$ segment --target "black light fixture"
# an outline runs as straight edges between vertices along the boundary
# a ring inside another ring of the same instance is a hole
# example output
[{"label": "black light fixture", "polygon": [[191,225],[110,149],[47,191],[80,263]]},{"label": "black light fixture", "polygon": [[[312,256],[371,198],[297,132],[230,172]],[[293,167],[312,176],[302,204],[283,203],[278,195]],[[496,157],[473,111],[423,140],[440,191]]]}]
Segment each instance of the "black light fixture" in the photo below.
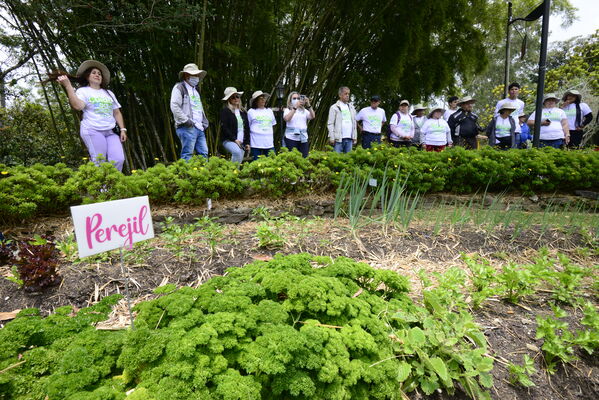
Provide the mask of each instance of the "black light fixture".
[{"label": "black light fixture", "polygon": [[283,81],[279,81],[276,86],[276,92],[277,98],[280,102],[284,97],[285,91],[285,87],[282,82]]}]

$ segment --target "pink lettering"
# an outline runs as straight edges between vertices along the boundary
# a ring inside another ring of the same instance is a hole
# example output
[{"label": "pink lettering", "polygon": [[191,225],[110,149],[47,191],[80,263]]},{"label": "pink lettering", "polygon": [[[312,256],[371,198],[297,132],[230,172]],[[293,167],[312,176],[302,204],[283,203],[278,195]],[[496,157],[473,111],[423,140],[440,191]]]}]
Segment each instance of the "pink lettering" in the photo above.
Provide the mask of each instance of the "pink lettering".
[{"label": "pink lettering", "polygon": [[149,224],[145,224],[145,230],[142,224],[143,219],[147,216],[148,211],[146,206],[145,205],[140,209],[138,221],[139,231],[142,235],[144,235],[148,232],[149,228]]},{"label": "pink lettering", "polygon": [[113,236],[117,237],[125,238],[124,246],[132,247],[133,241],[133,235],[138,234],[145,235],[149,230],[149,223],[143,224],[144,220],[148,214],[148,206],[142,206],[137,217],[127,218],[125,223],[119,225],[115,224],[105,227],[101,227],[103,219],[101,214],[97,213],[90,217],[86,217],[86,236],[88,247],[94,249],[94,242],[101,243],[113,240]]},{"label": "pink lettering", "polygon": [[[89,249],[93,249],[92,236],[93,232],[98,229],[102,221],[102,217],[101,214],[100,214],[95,213],[90,219],[90,217],[86,217],[86,236],[88,247]],[[98,221],[95,223],[94,225],[94,221]]]},{"label": "pink lettering", "polygon": [[106,241],[105,234],[106,236],[106,231],[102,229],[95,231],[95,238],[97,242],[101,243],[105,241]]}]

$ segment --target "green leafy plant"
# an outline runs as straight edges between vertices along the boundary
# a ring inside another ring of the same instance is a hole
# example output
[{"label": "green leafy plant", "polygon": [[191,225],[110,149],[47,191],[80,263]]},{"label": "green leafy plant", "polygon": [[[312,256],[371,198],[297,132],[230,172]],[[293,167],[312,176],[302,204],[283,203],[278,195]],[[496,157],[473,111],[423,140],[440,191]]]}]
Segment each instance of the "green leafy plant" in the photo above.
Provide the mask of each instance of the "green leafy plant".
[{"label": "green leafy plant", "polygon": [[497,275],[497,278],[501,284],[500,293],[503,296],[509,301],[516,304],[522,297],[534,294],[536,285],[539,280],[529,269],[523,268],[515,264],[510,263],[503,267],[501,273]]},{"label": "green leafy plant", "polygon": [[537,316],[537,324],[536,339],[544,339],[542,347],[546,365],[548,372],[555,373],[558,362],[569,362],[575,359],[573,342],[575,337],[569,329],[567,322],[558,320],[567,316],[566,312],[557,306],[552,306],[554,316],[545,318]]},{"label": "green leafy plant", "polygon": [[210,253],[212,256],[216,253],[217,245],[222,242],[223,238],[224,227],[216,222],[208,216],[201,218],[197,218],[195,225],[202,233],[203,238],[205,239],[208,244],[210,249]]},{"label": "green leafy plant", "polygon": [[259,241],[258,246],[262,248],[273,249],[279,249],[283,247],[285,243],[285,239],[280,232],[279,226],[281,222],[264,222],[259,224],[256,230],[256,235]]},{"label": "green leafy plant", "polygon": [[77,252],[78,248],[75,239],[74,234],[70,234],[60,241],[56,241],[56,246],[57,248],[67,260],[71,261],[75,261],[77,258]]},{"label": "green leafy plant", "polygon": [[509,380],[512,385],[519,385],[525,387],[534,387],[535,385],[530,376],[537,372],[534,366],[534,360],[527,355],[523,355],[523,365],[519,365],[511,363],[508,364]]}]

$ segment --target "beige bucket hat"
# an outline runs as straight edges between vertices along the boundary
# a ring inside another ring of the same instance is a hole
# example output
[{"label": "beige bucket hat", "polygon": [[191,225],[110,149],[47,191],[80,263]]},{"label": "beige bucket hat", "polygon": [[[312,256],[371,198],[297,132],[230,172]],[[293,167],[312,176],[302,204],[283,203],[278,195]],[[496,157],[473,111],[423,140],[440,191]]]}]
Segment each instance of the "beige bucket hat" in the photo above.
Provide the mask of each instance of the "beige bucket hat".
[{"label": "beige bucket hat", "polygon": [[562,98],[562,101],[565,101],[568,95],[573,95],[577,97],[579,102],[581,101],[582,97],[581,93],[579,91],[575,90],[567,90],[564,94]]},{"label": "beige bucket hat", "polygon": [[233,94],[237,94],[241,96],[244,92],[242,91],[236,91],[238,90],[234,87],[227,87],[224,91],[224,97],[221,99],[224,101],[228,100]]},{"label": "beige bucket hat", "polygon": [[459,102],[456,104],[458,105],[470,102],[476,102],[476,100],[470,96],[466,96],[457,101]]},{"label": "beige bucket hat", "polygon": [[421,104],[417,104],[416,106],[415,104],[413,111],[410,113],[413,115],[417,112],[415,111],[424,110],[428,110],[426,109],[428,108]]},{"label": "beige bucket hat", "polygon": [[432,119],[432,115],[437,111],[441,111],[443,114],[445,111],[445,109],[441,107],[434,107],[428,115],[429,120],[431,117]]},{"label": "beige bucket hat", "polygon": [[86,70],[90,68],[97,68],[101,71],[102,75],[102,82],[104,85],[108,85],[110,81],[110,72],[106,66],[102,63],[98,61],[94,60],[85,60],[79,67],[76,73],[77,77],[81,77]]},{"label": "beige bucket hat", "polygon": [[182,71],[179,72],[179,79],[183,79],[183,73],[187,73],[193,76],[198,75],[199,78],[202,79],[206,76],[207,72],[207,71],[199,69],[197,65],[193,63],[191,63],[184,66]]},{"label": "beige bucket hat", "polygon": [[400,105],[405,105],[410,106],[410,102],[407,100],[405,99],[401,101],[399,105],[402,106]]},{"label": "beige bucket hat", "polygon": [[553,93],[547,93],[549,94],[545,94],[543,98],[543,105],[547,100],[551,99],[554,99],[557,103],[559,100],[559,98]]},{"label": "beige bucket hat", "polygon": [[254,102],[258,97],[263,96],[267,99],[270,97],[270,94],[264,92],[260,90],[256,90],[258,91],[253,92],[250,102],[250,104]]},{"label": "beige bucket hat", "polygon": [[500,112],[505,109],[505,110],[509,110],[514,111],[518,109],[518,107],[514,104],[510,102],[507,102],[503,104],[498,111]]}]

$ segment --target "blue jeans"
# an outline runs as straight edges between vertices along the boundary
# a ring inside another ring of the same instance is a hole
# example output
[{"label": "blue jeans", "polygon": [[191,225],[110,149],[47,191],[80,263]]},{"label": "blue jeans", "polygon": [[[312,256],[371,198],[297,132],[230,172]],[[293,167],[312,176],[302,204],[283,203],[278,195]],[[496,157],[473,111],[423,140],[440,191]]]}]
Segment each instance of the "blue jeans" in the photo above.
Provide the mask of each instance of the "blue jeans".
[{"label": "blue jeans", "polygon": [[275,151],[275,150],[274,146],[273,148],[264,149],[258,148],[251,148],[251,155],[254,161],[257,160],[260,155],[268,156],[270,151]]},{"label": "blue jeans", "polygon": [[225,150],[231,154],[231,161],[234,162],[238,163],[242,163],[245,153],[245,151],[235,142],[227,140],[223,141],[223,146]]},{"label": "blue jeans", "polygon": [[290,139],[286,137],[285,138],[286,147],[291,151],[295,148],[296,149],[301,153],[304,158],[308,157],[309,151],[309,143],[307,142],[302,143],[302,142],[298,140],[298,141]]},{"label": "blue jeans", "polygon": [[375,142],[379,144],[381,143],[381,134],[378,134],[365,131],[362,131],[362,148],[367,149],[371,148],[373,142]]},{"label": "blue jeans", "polygon": [[350,138],[343,138],[341,142],[335,142],[334,147],[334,151],[338,153],[347,153],[351,151],[352,150],[353,140]]},{"label": "blue jeans", "polygon": [[185,127],[183,126],[175,129],[178,137],[179,137],[181,144],[181,159],[188,160],[192,157],[194,151],[208,160],[208,149],[205,134],[205,132],[195,127]]},{"label": "blue jeans", "polygon": [[562,139],[557,139],[555,140],[540,140],[539,146],[540,148],[545,147],[552,147],[558,149],[560,149],[564,142],[564,140]]}]

